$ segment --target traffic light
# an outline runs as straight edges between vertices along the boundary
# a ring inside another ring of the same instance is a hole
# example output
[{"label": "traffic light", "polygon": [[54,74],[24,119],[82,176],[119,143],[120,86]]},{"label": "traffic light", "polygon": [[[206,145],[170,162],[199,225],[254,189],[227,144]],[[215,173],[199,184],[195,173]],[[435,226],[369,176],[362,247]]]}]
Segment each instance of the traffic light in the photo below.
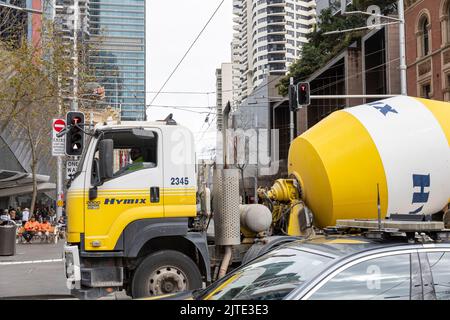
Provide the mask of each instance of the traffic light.
[{"label": "traffic light", "polygon": [[71,111],[67,113],[66,120],[66,124],[70,129],[66,136],[66,154],[70,156],[79,156],[82,154],[84,146],[84,135],[83,128],[85,116],[82,112]]},{"label": "traffic light", "polygon": [[301,106],[306,106],[310,105],[310,86],[309,82],[301,82],[297,84],[297,93],[298,105]]},{"label": "traffic light", "polygon": [[289,93],[289,106],[291,111],[295,112],[298,108],[297,96],[296,87],[295,85],[289,85],[289,89],[288,87]]}]

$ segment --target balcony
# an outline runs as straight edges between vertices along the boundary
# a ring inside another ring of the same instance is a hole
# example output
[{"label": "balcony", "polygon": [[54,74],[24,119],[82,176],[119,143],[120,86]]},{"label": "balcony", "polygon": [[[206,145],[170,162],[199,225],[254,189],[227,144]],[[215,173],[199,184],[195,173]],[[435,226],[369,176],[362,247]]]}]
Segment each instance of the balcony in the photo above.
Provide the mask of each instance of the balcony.
[{"label": "balcony", "polygon": [[284,35],[288,32],[283,28],[270,28],[267,30],[267,34],[270,35]]},{"label": "balcony", "polygon": [[267,17],[276,16],[285,16],[286,12],[285,12],[284,8],[274,7],[267,9]]},{"label": "balcony", "polygon": [[286,47],[285,46],[275,45],[270,46],[269,44],[268,51],[270,53],[284,53],[286,49]]},{"label": "balcony", "polygon": [[286,5],[285,1],[283,0],[268,0],[267,3],[267,7],[285,7]]},{"label": "balcony", "polygon": [[284,54],[269,54],[269,56],[268,60],[271,64],[272,66],[272,63],[282,63],[284,65],[286,62],[286,58]]},{"label": "balcony", "polygon": [[267,24],[268,26],[275,25],[283,25],[287,22],[286,21],[283,17],[272,17],[272,18],[267,20]]},{"label": "balcony", "polygon": [[267,40],[269,44],[284,44],[288,42],[284,36],[271,36],[270,38],[269,36]]}]

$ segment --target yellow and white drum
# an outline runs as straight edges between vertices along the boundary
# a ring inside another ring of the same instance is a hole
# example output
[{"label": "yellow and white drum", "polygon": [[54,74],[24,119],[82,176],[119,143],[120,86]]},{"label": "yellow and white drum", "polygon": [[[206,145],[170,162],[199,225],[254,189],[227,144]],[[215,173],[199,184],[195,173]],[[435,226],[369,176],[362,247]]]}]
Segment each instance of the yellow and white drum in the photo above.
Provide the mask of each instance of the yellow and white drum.
[{"label": "yellow and white drum", "polygon": [[314,213],[317,226],[322,227],[334,225],[337,219],[377,218],[377,199],[379,190],[382,217],[388,217],[393,214],[412,215],[429,215],[439,211],[450,202],[450,103],[441,102],[404,96],[400,96],[338,111],[337,111],[294,140],[289,151],[289,173],[297,178],[302,185],[303,197],[307,205]]}]

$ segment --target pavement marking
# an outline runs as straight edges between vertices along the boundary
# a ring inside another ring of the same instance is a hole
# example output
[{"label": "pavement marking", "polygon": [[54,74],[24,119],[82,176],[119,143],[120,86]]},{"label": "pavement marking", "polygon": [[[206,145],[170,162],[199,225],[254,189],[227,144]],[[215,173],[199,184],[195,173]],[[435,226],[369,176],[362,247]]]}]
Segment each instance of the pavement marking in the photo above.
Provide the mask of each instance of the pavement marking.
[{"label": "pavement marking", "polygon": [[51,259],[49,260],[42,260],[24,261],[6,262],[0,262],[0,266],[11,265],[15,265],[30,264],[49,263],[61,262],[64,260],[62,259]]}]

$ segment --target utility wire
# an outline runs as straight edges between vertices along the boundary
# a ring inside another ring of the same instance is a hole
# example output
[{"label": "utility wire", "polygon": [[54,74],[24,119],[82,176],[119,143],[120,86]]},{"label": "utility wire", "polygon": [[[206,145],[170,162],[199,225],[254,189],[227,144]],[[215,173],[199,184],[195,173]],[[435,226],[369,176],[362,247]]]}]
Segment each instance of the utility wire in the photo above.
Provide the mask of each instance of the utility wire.
[{"label": "utility wire", "polygon": [[192,43],[183,56],[171,73],[158,91],[158,92],[153,98],[150,104],[151,106],[153,103],[159,95],[171,78],[174,75],[178,68],[184,60],[202,34],[214,17],[224,2],[226,0],[221,0],[221,1],[217,7],[204,26]]}]

